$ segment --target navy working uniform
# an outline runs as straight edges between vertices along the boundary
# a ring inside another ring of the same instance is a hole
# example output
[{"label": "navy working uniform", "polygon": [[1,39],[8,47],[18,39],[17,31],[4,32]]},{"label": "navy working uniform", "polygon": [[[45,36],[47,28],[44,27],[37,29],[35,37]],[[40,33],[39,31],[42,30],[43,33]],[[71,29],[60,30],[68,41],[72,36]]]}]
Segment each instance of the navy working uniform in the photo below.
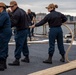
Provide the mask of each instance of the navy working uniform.
[{"label": "navy working uniform", "polygon": [[[28,30],[27,30],[29,26],[27,25],[30,23],[27,23],[31,21],[29,20],[28,16],[24,10],[18,7],[13,11],[11,17],[12,15],[11,19],[12,27],[16,27],[15,37],[16,47],[15,52],[14,52],[16,60],[12,63],[9,63],[9,65],[21,65],[19,64],[19,60],[21,57],[21,51],[25,57],[28,57],[29,56],[29,52],[27,42],[27,36]],[[17,61],[18,59],[18,63],[16,63]],[[28,61],[29,63],[29,58]]]},{"label": "navy working uniform", "polygon": [[[34,17],[35,18],[36,18],[36,14],[33,12],[31,12],[30,16],[32,22]],[[32,36],[34,36],[34,28],[32,28],[31,33]],[[34,23],[35,22],[31,23],[34,24]]]},{"label": "navy working uniform", "polygon": [[12,34],[11,25],[10,19],[8,14],[5,10],[1,13],[0,14],[0,58],[6,59],[8,55],[8,43]]},{"label": "navy working uniform", "polygon": [[[10,39],[12,34],[11,25],[10,19],[8,13],[7,14],[6,10],[4,10],[0,13],[0,70],[4,70],[6,67],[6,60],[8,56],[8,43]],[[4,67],[1,67],[3,65],[2,62],[3,60],[4,62]]]},{"label": "navy working uniform", "polygon": [[57,43],[60,54],[63,55],[65,54],[65,52],[63,44],[63,32],[61,27],[62,23],[64,23],[67,19],[64,15],[59,12],[58,12],[54,10],[50,11],[50,13],[46,15],[44,19],[43,19],[38,23],[35,25],[36,27],[41,26],[44,24],[48,22],[50,30],[49,28],[49,47],[48,52],[51,57],[53,56],[55,48],[55,39],[57,39]]}]

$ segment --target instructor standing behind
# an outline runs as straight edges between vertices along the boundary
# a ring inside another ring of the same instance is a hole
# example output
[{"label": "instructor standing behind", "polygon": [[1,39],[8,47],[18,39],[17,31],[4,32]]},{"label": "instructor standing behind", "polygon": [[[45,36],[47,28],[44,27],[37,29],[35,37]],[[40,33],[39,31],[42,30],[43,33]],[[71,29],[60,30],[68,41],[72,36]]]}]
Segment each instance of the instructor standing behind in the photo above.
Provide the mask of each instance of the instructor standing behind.
[{"label": "instructor standing behind", "polygon": [[29,52],[27,42],[27,28],[29,27],[28,24],[28,17],[26,13],[23,9],[19,8],[16,1],[11,1],[10,4],[12,12],[11,15],[11,19],[12,27],[16,27],[15,40],[16,44],[16,48],[14,53],[15,55],[15,61],[14,59],[13,63],[9,63],[10,66],[19,66],[20,65],[20,61],[19,61],[21,57],[21,52],[23,52],[23,54],[25,57],[22,61],[29,63]]},{"label": "instructor standing behind", "polygon": [[43,63],[47,63],[52,64],[52,58],[54,53],[55,45],[55,38],[57,41],[57,43],[59,51],[61,55],[61,57],[60,61],[63,62],[65,61],[65,52],[63,42],[63,32],[61,27],[62,23],[66,22],[67,20],[67,19],[62,13],[55,11],[55,8],[58,8],[58,6],[54,4],[49,4],[48,7],[45,8],[49,11],[47,12],[51,12],[45,16],[44,19],[43,19],[38,23],[30,27],[36,27],[41,26],[46,23],[48,22],[50,30],[49,28],[49,46],[48,53],[49,55],[47,60],[43,61]]}]

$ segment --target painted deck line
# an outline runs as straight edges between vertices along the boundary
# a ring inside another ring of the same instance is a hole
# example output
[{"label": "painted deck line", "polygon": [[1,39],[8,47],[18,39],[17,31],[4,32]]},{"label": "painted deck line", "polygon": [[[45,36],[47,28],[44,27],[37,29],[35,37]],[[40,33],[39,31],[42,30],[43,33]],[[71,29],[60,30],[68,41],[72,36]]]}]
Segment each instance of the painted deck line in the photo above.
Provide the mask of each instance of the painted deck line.
[{"label": "painted deck line", "polygon": [[[28,44],[43,44],[48,43],[49,40],[47,38],[46,40],[34,41],[28,41]],[[15,45],[15,42],[9,42],[9,45]],[[76,45],[76,41],[73,41],[72,45]],[[70,45],[70,43],[63,43],[66,45]]]},{"label": "painted deck line", "polygon": [[58,66],[57,66],[43,70],[33,73],[27,75],[54,75],[62,73],[73,69],[76,69],[76,60],[70,62],[69,63]]}]

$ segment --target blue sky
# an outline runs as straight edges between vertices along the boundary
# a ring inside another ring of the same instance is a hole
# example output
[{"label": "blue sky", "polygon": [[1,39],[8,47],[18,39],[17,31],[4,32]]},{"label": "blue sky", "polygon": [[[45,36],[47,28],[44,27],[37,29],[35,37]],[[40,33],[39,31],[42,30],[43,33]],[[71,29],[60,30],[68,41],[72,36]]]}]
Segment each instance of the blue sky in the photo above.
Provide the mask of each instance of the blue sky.
[{"label": "blue sky", "polygon": [[[58,6],[59,7],[55,10],[62,12],[63,14],[67,14],[71,15],[76,16],[76,0],[16,0],[18,4],[18,6],[22,8],[26,11],[28,10],[26,9],[30,9],[35,12],[38,13],[42,12],[43,13],[48,13],[47,9],[44,8],[49,5],[51,3],[57,4]],[[11,0],[0,0],[0,2],[3,2],[9,5],[9,4]]]}]

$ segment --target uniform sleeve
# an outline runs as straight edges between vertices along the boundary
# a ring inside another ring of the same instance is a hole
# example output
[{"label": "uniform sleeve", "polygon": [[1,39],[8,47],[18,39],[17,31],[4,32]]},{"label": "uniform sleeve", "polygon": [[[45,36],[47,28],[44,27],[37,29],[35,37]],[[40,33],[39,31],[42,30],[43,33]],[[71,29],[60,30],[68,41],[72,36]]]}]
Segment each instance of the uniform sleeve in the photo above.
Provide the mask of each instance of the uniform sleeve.
[{"label": "uniform sleeve", "polygon": [[36,27],[41,26],[48,22],[48,15],[47,15],[43,18],[45,19],[43,19],[39,22],[36,24],[35,25]]},{"label": "uniform sleeve", "polygon": [[32,25],[32,23],[30,17],[26,14],[27,21],[28,23],[28,27]]},{"label": "uniform sleeve", "polygon": [[3,26],[5,21],[7,18],[7,14],[6,13],[2,13],[1,15],[0,13],[0,27],[2,27]]},{"label": "uniform sleeve", "polygon": [[32,11],[33,17],[37,18],[36,17],[36,14],[33,12]]},{"label": "uniform sleeve", "polygon": [[66,22],[67,20],[66,16],[63,14],[61,14],[61,17],[62,23]]}]

